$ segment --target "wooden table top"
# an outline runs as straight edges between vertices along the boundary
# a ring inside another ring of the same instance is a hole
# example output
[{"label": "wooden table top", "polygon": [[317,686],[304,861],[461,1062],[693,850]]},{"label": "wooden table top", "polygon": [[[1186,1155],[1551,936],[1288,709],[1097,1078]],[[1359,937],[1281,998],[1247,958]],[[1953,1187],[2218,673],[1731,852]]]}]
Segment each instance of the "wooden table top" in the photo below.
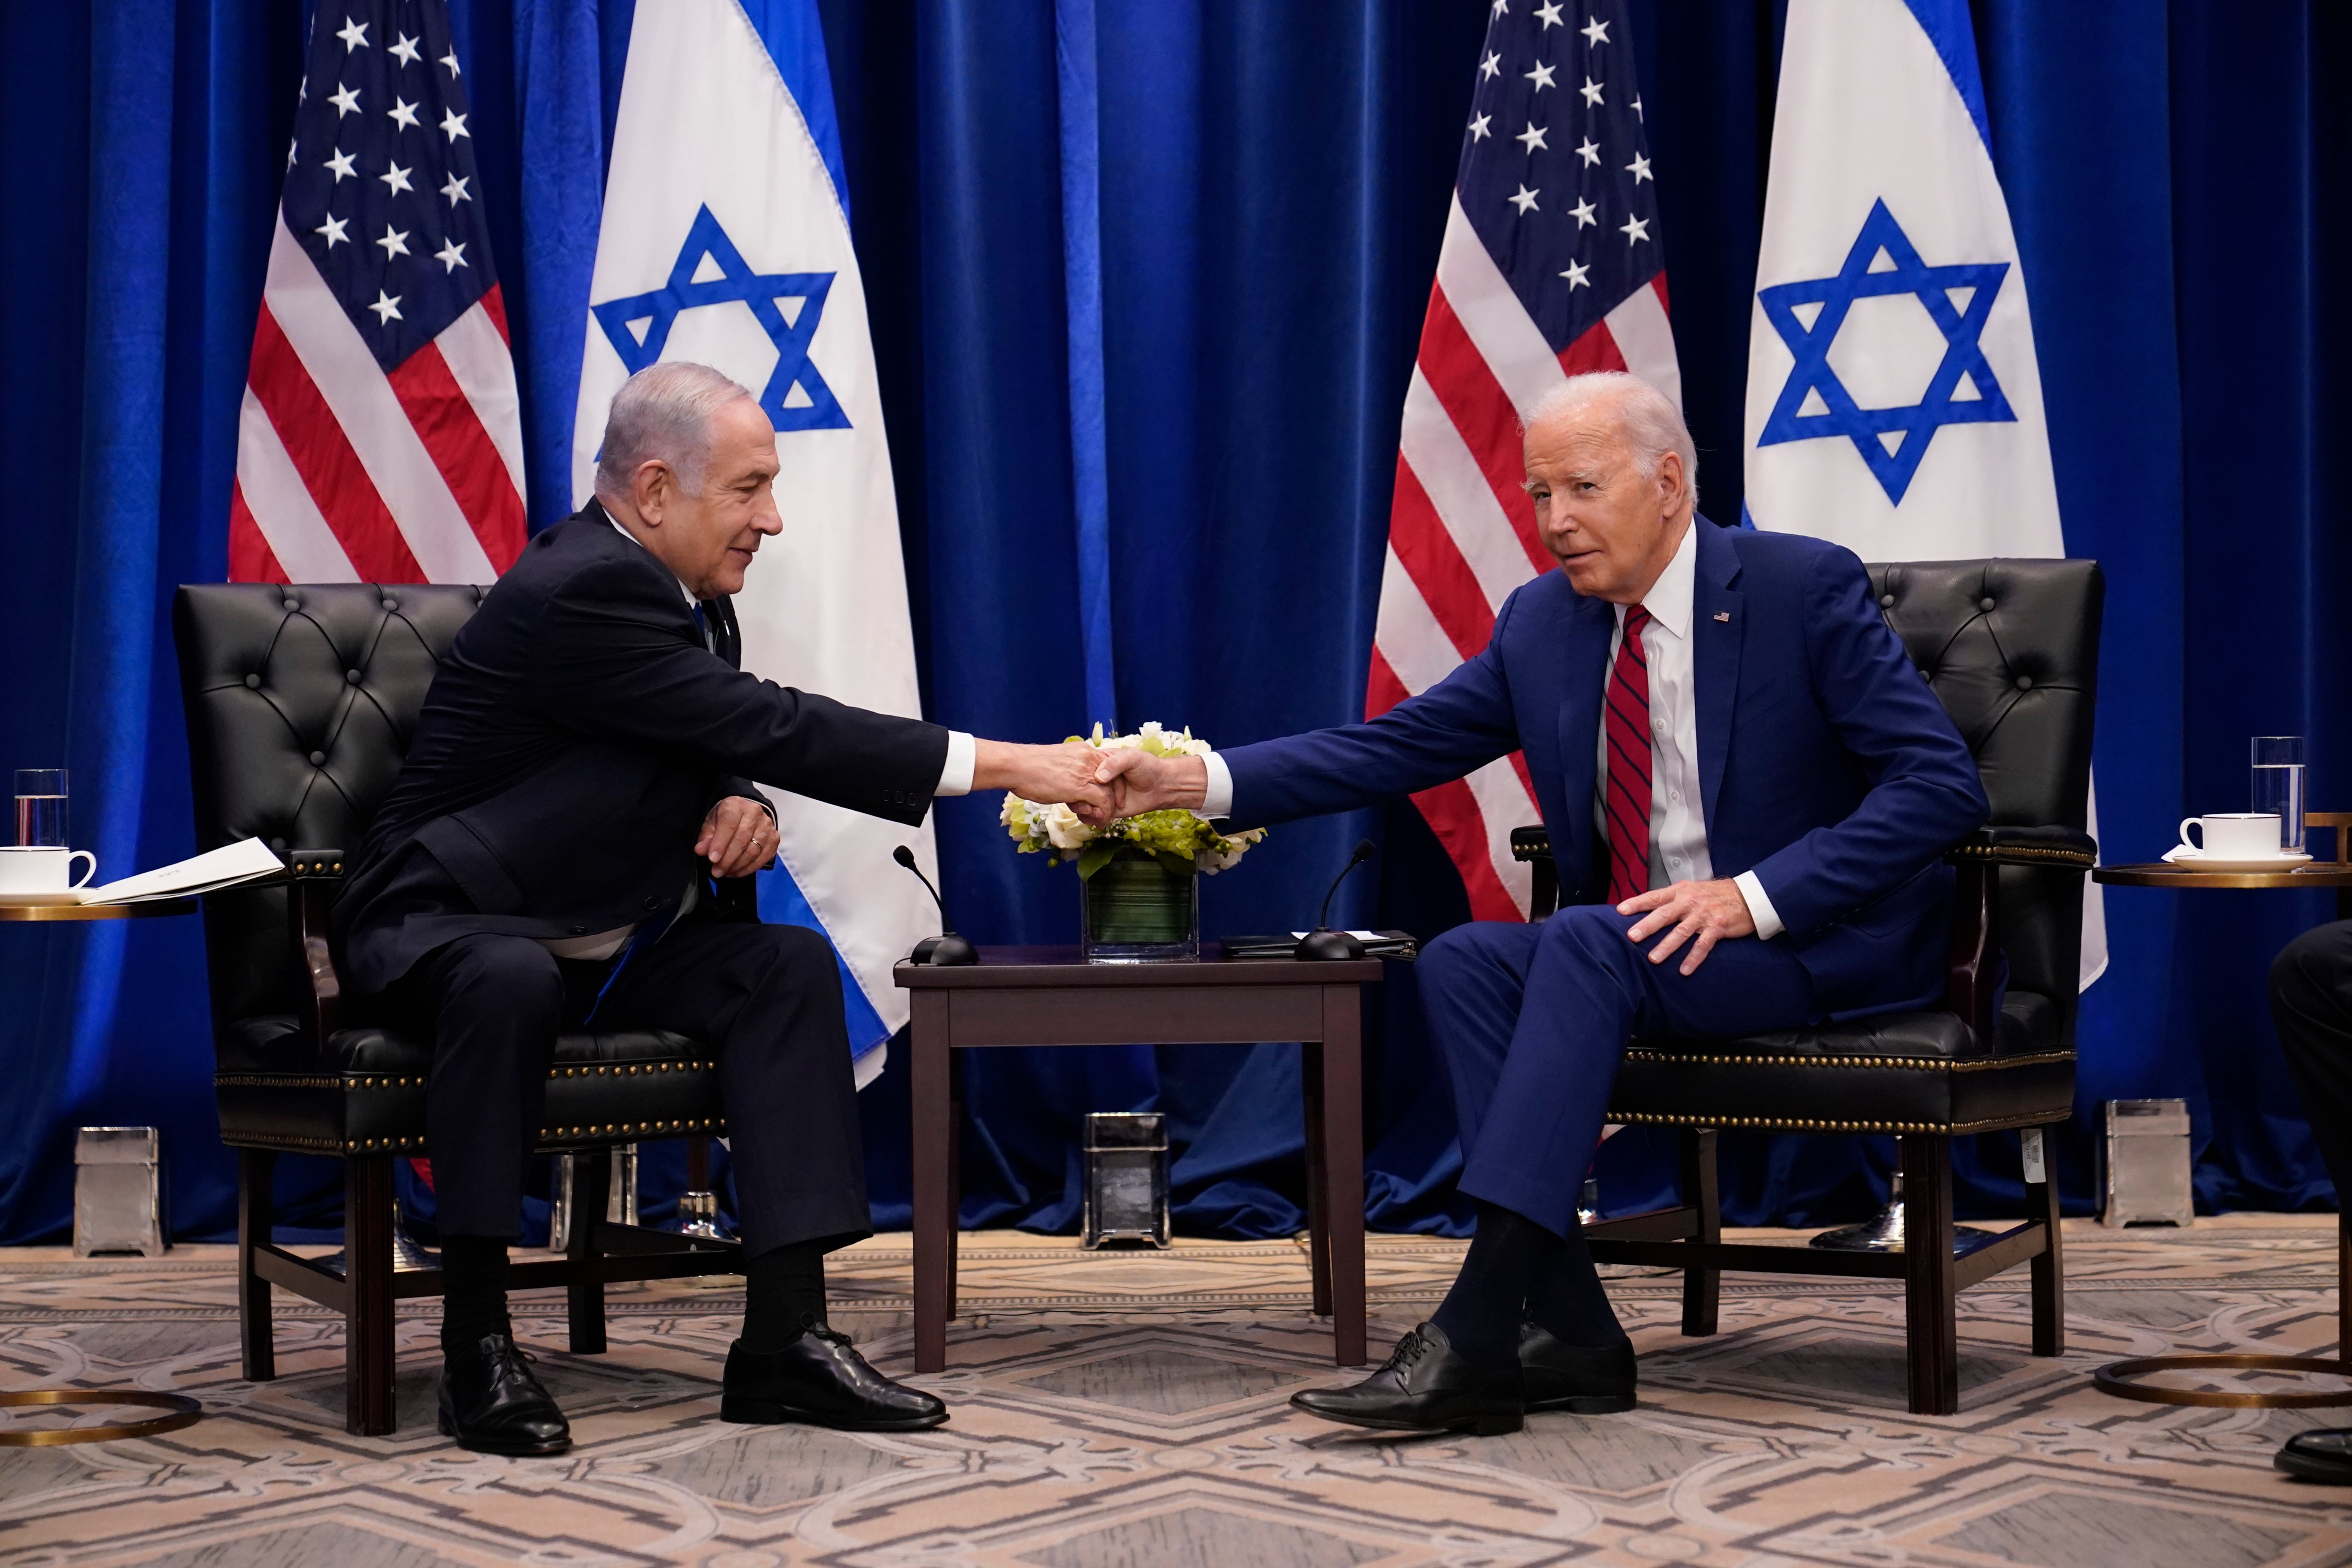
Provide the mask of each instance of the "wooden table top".
[{"label": "wooden table top", "polygon": [[1379,982],[1383,977],[1381,959],[1316,963],[1290,959],[1226,960],[1218,943],[1204,941],[1199,961],[1148,963],[1087,963],[1076,946],[982,946],[979,964],[965,966],[935,966],[899,962],[893,972],[897,985],[910,989],[1220,986],[1304,985]]},{"label": "wooden table top", "polygon": [[2093,880],[2107,885],[2183,889],[2352,889],[2352,864],[2315,861],[2292,871],[2243,872],[2184,869],[2164,862],[2095,868]]},{"label": "wooden table top", "polygon": [[200,905],[195,898],[184,898],[111,904],[0,902],[0,921],[84,921],[173,916],[194,912]]}]

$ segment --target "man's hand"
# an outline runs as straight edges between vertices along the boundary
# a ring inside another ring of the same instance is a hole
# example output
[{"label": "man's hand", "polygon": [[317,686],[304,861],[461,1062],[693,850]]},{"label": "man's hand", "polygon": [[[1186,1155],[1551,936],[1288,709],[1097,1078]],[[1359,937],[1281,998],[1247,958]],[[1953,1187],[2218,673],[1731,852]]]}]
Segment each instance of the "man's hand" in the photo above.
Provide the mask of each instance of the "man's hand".
[{"label": "man's hand", "polygon": [[1116,748],[1098,752],[1095,776],[1115,790],[1109,815],[1122,818],[1150,811],[1172,808],[1199,809],[1206,800],[1207,766],[1199,756],[1159,757],[1137,748]]},{"label": "man's hand", "polygon": [[707,817],[695,847],[696,854],[709,858],[711,875],[723,879],[744,877],[773,861],[779,837],[769,814],[760,804],[742,796],[729,796],[718,802]]},{"label": "man's hand", "polygon": [[1732,879],[1677,882],[1666,888],[1643,892],[1614,906],[1620,914],[1647,913],[1626,934],[1638,944],[1659,931],[1674,928],[1646,954],[1651,963],[1662,963],[1688,941],[1691,948],[1679,970],[1685,977],[1696,972],[1718,941],[1752,936],[1757,929],[1743,894]]},{"label": "man's hand", "polygon": [[1101,753],[1082,741],[1053,745],[1027,745],[977,740],[972,785],[975,792],[1003,789],[1040,804],[1071,803],[1083,819],[1098,826],[1108,819],[1113,790],[1096,775],[1096,760]]}]

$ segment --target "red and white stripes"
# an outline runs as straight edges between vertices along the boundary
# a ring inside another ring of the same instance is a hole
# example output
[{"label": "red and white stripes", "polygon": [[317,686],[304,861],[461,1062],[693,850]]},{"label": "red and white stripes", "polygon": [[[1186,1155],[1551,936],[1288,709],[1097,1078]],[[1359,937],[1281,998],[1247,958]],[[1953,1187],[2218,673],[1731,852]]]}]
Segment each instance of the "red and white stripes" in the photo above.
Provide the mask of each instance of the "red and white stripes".
[{"label": "red and white stripes", "polygon": [[517,557],[526,537],[519,398],[500,292],[494,287],[433,342],[386,374],[280,216],[274,239],[240,418],[236,486],[232,496],[229,574],[232,581],[489,583]]},{"label": "red and white stripes", "polygon": [[[1637,289],[1581,337],[1555,354],[1455,201],[1452,208],[1404,412],[1391,531],[1367,701],[1372,717],[1436,683],[1487,645],[1496,614],[1509,593],[1555,563],[1543,547],[1522,481],[1521,420],[1571,374],[1628,369],[1680,403],[1679,372],[1667,316],[1664,273]],[[1459,781],[1416,795],[1416,803],[1463,873],[1475,919],[1523,921],[1529,906],[1530,875],[1509,853],[1510,829],[1540,820],[1523,762],[1516,753]]]}]

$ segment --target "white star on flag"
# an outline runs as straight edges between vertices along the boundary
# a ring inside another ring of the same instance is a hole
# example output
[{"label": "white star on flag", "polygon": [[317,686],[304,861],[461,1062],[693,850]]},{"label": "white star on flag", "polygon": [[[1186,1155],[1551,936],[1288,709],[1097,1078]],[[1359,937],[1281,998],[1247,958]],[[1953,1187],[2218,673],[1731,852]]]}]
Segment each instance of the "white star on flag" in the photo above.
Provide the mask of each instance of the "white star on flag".
[{"label": "white star on flag", "polygon": [[1489,125],[1492,118],[1490,114],[1481,114],[1471,121],[1467,131],[1474,142],[1486,139],[1490,133]]},{"label": "white star on flag", "polygon": [[1559,0],[1552,0],[1550,3],[1538,8],[1534,14],[1540,19],[1544,29],[1564,25],[1561,20],[1562,5]]},{"label": "white star on flag", "polygon": [[392,321],[404,319],[398,308],[401,297],[390,297],[380,288],[378,300],[365,308],[378,314],[380,325],[386,325]]},{"label": "white star on flag", "polygon": [[339,83],[339,91],[330,96],[330,101],[336,106],[340,119],[358,110],[360,95],[358,90]]},{"label": "white star on flag", "polygon": [[436,62],[445,65],[449,70],[454,80],[460,75],[459,65],[453,47],[450,53],[443,57]]},{"label": "white star on flag", "polygon": [[1580,89],[1588,105],[1597,107],[1603,103],[1603,87],[1588,77]]},{"label": "white star on flag", "polygon": [[417,39],[402,35],[389,50],[389,54],[399,59],[405,65],[415,65],[422,58],[417,47]]},{"label": "white star on flag", "polygon": [[1575,150],[1588,165],[1597,166],[1600,161],[1598,145],[1588,137],[1585,142]]},{"label": "white star on flag", "polygon": [[1570,212],[1577,219],[1579,226],[1592,226],[1595,222],[1595,206],[1588,200],[1580,199]]},{"label": "white star on flag", "polygon": [[416,105],[399,100],[395,95],[395,105],[387,114],[402,129],[416,128],[419,123],[415,111]]},{"label": "white star on flag", "polygon": [[1634,175],[1635,184],[1653,178],[1649,162],[1645,156],[1637,153],[1633,161],[1625,168]]},{"label": "white star on flag", "polygon": [[367,25],[357,23],[347,16],[345,27],[334,35],[345,43],[347,55],[361,47],[369,47],[366,36]]},{"label": "white star on flag", "polygon": [[355,177],[354,158],[339,148],[332,158],[325,161],[324,167],[333,173],[335,184],[339,184],[346,177]]},{"label": "white star on flag", "polygon": [[1559,275],[1567,279],[1571,289],[1580,287],[1589,287],[1588,277],[1590,268],[1571,261],[1569,268]]},{"label": "white star on flag", "polygon": [[445,273],[453,272],[457,267],[467,265],[463,255],[464,245],[451,239],[441,251],[434,253],[434,258],[441,260],[445,263]]},{"label": "white star on flag", "polygon": [[1525,74],[1525,79],[1535,83],[1535,90],[1538,92],[1556,85],[1553,79],[1556,68],[1539,63],[1535,68]]},{"label": "white star on flag", "polygon": [[1482,76],[1491,79],[1499,75],[1499,54],[1490,53],[1481,61],[1480,71]]},{"label": "white star on flag", "polygon": [[1578,30],[1587,37],[1592,47],[1610,42],[1608,32],[1608,24],[1589,16],[1588,26]]},{"label": "white star on flag", "polygon": [[459,137],[470,137],[470,133],[466,125],[466,117],[456,114],[453,110],[446,110],[439,127],[452,142]]},{"label": "white star on flag", "polygon": [[454,208],[458,200],[469,201],[473,199],[468,190],[469,177],[462,177],[452,174],[440,190]]},{"label": "white star on flag", "polygon": [[412,169],[405,169],[395,163],[391,163],[387,174],[378,176],[381,182],[387,184],[390,194],[398,194],[414,190],[409,178]]},{"label": "white star on flag", "polygon": [[395,257],[408,255],[409,249],[405,243],[408,231],[396,231],[387,225],[383,236],[373,243],[385,249],[388,261]]},{"label": "white star on flag", "polygon": [[1546,148],[1546,129],[1534,127],[1530,121],[1524,132],[1512,139],[1521,142],[1530,153],[1540,148]]},{"label": "white star on flag", "polygon": [[348,243],[347,234],[348,221],[330,216],[325,223],[312,231],[324,237],[330,250],[338,243]]},{"label": "white star on flag", "polygon": [[1507,199],[1518,208],[1519,215],[1524,216],[1528,211],[1536,210],[1538,191],[1531,191],[1522,184],[1517,195]]},{"label": "white star on flag", "polygon": [[1637,218],[1629,218],[1628,222],[1618,230],[1628,237],[1629,246],[1635,242],[1645,241],[1649,238],[1646,232],[1647,220]]}]

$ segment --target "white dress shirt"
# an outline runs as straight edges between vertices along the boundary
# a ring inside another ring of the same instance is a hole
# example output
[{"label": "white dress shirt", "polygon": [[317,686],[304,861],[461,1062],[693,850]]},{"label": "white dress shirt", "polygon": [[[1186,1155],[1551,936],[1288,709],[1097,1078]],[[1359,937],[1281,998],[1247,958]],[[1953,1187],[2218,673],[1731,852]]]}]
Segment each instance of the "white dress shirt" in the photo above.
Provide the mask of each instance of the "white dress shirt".
[{"label": "white dress shirt", "polygon": [[[1652,888],[1661,888],[1676,881],[1713,879],[1714,874],[1706,832],[1698,762],[1692,623],[1695,616],[1696,526],[1692,525],[1642,604],[1652,616],[1643,639],[1648,668],[1654,764],[1649,871]],[[1735,878],[1760,938],[1769,941],[1785,929],[1752,870]],[[1221,755],[1206,754],[1207,788],[1201,813],[1213,819],[1230,815],[1233,778]],[[1596,735],[1596,791],[1593,808],[1600,842],[1606,841],[1607,743],[1605,720]],[[1622,644],[1624,607],[1620,605],[1602,676],[1604,686]]]}]

